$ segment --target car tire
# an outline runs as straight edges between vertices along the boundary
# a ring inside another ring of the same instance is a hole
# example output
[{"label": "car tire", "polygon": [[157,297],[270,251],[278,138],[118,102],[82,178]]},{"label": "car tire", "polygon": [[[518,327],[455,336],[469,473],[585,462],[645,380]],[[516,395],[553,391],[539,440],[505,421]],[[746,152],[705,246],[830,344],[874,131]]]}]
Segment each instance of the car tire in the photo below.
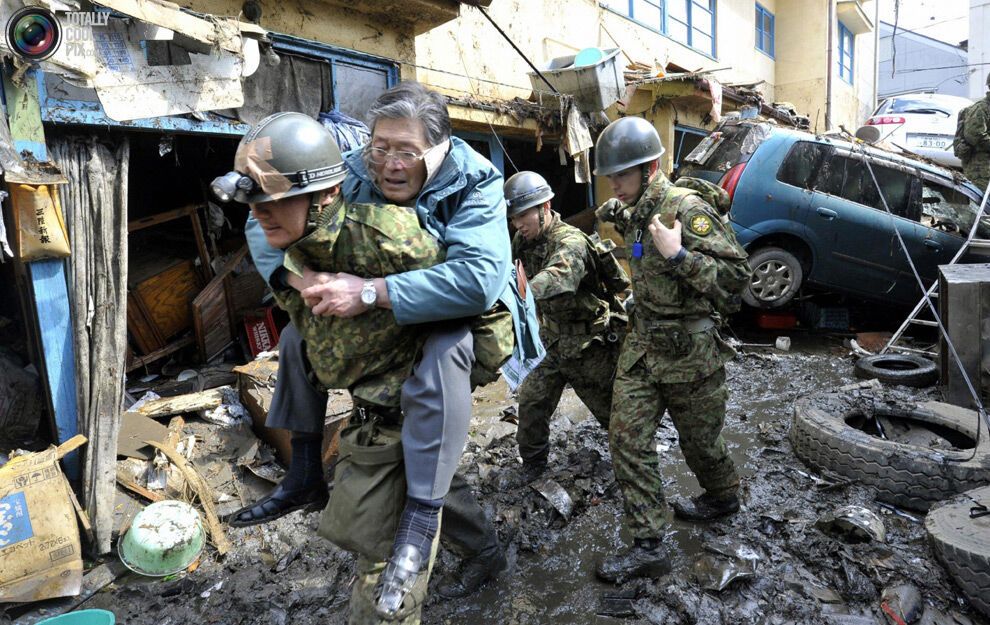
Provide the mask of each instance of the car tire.
[{"label": "car tire", "polygon": [[933,550],[974,608],[990,618],[990,516],[970,517],[970,510],[979,504],[990,507],[990,487],[984,487],[966,493],[932,509],[926,517],[925,525]]},{"label": "car tire", "polygon": [[939,375],[935,362],[926,358],[912,354],[901,354],[892,353],[867,356],[859,359],[855,365],[855,372],[857,377],[867,379],[876,379],[882,382],[920,388],[931,386],[937,382]]},{"label": "car tire", "polygon": [[[957,493],[990,484],[990,438],[984,428],[975,449],[940,450],[878,438],[847,424],[846,419],[861,405],[849,395],[829,393],[802,398],[795,405],[793,423],[790,432],[790,440],[795,454],[811,467],[836,473],[853,481],[876,488],[878,500],[912,510],[925,511],[933,504]],[[960,432],[973,441],[977,436],[977,412],[938,402],[923,402],[894,405],[885,402],[884,407],[910,418]]]},{"label": "car tire", "polygon": [[742,298],[750,306],[755,308],[770,309],[782,307],[795,298],[803,281],[803,269],[799,259],[792,253],[780,247],[766,247],[749,254],[749,263],[754,272],[751,283],[743,293]]}]

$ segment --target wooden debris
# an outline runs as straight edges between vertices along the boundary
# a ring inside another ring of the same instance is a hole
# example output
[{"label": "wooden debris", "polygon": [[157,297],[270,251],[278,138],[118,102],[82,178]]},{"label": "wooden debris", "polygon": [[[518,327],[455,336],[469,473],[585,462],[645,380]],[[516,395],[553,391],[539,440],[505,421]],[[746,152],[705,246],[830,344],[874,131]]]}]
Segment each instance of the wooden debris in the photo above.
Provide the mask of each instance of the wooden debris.
[{"label": "wooden debris", "polygon": [[116,479],[118,484],[130,491],[152,502],[157,502],[166,499],[163,494],[150,490],[136,483],[126,476],[118,472]]},{"label": "wooden debris", "polygon": [[196,469],[174,448],[149,440],[149,444],[165,453],[168,458],[180,469],[190,487],[196,492],[204,511],[208,527],[214,544],[221,555],[226,554],[231,549],[231,544],[225,534],[222,526],[218,518],[214,504],[212,490]]},{"label": "wooden debris", "polygon": [[83,576],[81,588],[79,594],[74,596],[45,602],[43,607],[21,615],[16,621],[19,625],[34,625],[46,619],[70,612],[108,585],[126,571],[126,567],[118,560],[114,559],[93,568]]},{"label": "wooden debris", "polygon": [[224,398],[223,389],[232,390],[232,387],[226,386],[200,392],[149,401],[136,410],[139,414],[154,418],[162,417],[184,413],[197,412],[201,410],[211,410],[221,406]]}]

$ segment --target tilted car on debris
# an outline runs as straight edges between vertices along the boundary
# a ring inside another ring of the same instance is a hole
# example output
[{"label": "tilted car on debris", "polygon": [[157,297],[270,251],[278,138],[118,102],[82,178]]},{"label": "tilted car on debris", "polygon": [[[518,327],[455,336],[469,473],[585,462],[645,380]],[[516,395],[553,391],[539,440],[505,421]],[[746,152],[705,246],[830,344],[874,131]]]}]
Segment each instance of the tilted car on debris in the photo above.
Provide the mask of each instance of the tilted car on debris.
[{"label": "tilted car on debris", "polygon": [[[720,184],[731,196],[730,218],[740,243],[747,249],[755,275],[743,298],[751,307],[778,308],[790,302],[805,285],[896,305],[914,305],[922,296],[894,231],[899,231],[926,286],[937,278],[937,266],[948,263],[963,245],[979,209],[982,192],[958,174],[933,164],[860,143],[787,129],[756,120],[726,120],[688,155],[677,175],[702,178]],[[990,237],[990,219],[984,214],[976,236]],[[886,213],[874,176],[893,215]]]}]

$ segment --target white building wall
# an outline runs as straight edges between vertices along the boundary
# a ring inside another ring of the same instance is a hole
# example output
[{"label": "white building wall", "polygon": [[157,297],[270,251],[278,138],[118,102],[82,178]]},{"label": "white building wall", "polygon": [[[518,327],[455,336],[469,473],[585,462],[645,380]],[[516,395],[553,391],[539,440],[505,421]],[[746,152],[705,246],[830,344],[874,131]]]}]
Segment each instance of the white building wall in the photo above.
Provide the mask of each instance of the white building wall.
[{"label": "white building wall", "polygon": [[969,25],[969,63],[971,72],[969,80],[969,97],[975,100],[983,97],[986,91],[986,78],[990,70],[990,0],[970,0]]}]

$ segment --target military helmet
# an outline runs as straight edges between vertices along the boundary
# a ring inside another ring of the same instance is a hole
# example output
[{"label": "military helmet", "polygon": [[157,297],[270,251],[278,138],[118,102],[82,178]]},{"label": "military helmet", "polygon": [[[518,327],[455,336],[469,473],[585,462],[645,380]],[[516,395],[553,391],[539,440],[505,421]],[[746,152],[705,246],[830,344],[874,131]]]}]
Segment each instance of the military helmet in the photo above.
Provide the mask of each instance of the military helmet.
[{"label": "military helmet", "polygon": [[259,203],[327,189],[342,182],[346,176],[346,168],[339,148],[328,129],[308,115],[295,112],[280,112],[262,119],[240,140],[235,156],[234,171],[216,180],[212,186],[215,194],[223,201],[222,193],[226,192],[227,198],[246,203]]},{"label": "military helmet", "polygon": [[548,201],[554,197],[554,193],[545,179],[536,172],[528,171],[521,171],[510,177],[504,185],[504,194],[507,206],[507,216],[511,217],[519,214],[528,209]]},{"label": "military helmet", "polygon": [[665,151],[658,133],[651,123],[640,117],[624,117],[610,123],[602,132],[595,145],[595,165],[594,174],[598,176],[608,176],[638,165],[650,162],[661,157]]}]

